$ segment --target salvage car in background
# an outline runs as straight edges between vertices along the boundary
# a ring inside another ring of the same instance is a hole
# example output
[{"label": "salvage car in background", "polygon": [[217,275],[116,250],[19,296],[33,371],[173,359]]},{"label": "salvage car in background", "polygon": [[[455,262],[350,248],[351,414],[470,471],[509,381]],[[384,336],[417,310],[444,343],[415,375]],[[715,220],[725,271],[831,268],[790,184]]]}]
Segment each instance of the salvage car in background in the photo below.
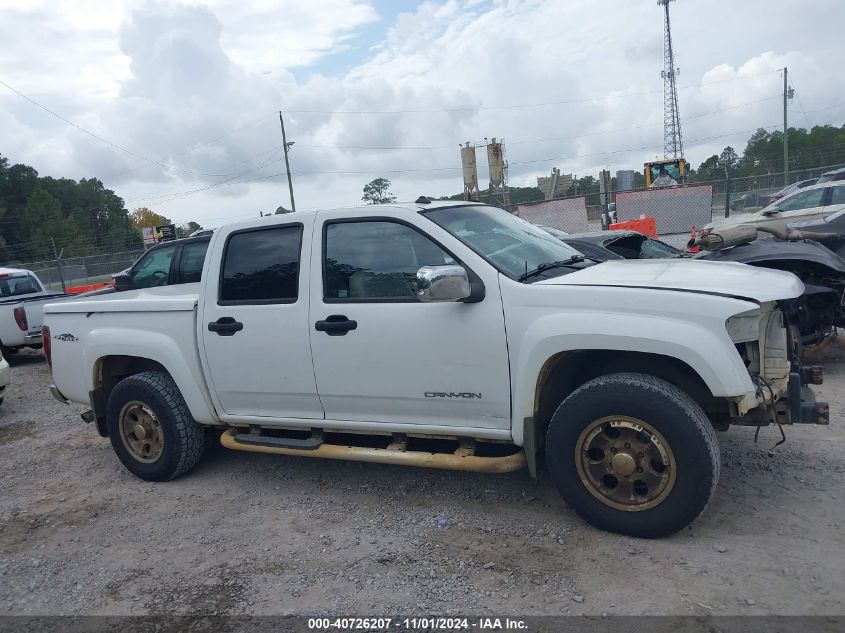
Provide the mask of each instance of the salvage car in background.
[{"label": "salvage car in background", "polygon": [[[683,251],[661,241],[633,231],[610,231],[580,234],[568,234],[546,228],[551,233],[589,258],[599,261],[608,261],[616,259],[678,259],[691,258],[708,261],[734,262],[790,272],[799,277],[804,283],[800,309],[796,313],[795,323],[804,344],[817,343],[833,331],[833,327],[845,327],[845,309],[842,304],[845,293],[845,260],[816,241],[804,239],[781,239],[772,235],[760,235],[749,233],[745,242],[694,254]],[[840,222],[845,224],[845,210],[840,214]],[[845,248],[845,233],[840,242],[840,248]],[[813,230],[821,231],[821,227]]]},{"label": "salvage car in background", "polygon": [[752,213],[740,214],[705,225],[704,230],[716,228],[723,229],[740,225],[764,226],[784,230],[790,222],[818,219],[837,212],[845,208],[845,200],[842,195],[834,190],[844,187],[845,183],[839,184],[835,181],[823,182],[820,177],[816,184],[800,189],[785,197],[772,203],[760,210]]},{"label": "salvage car in background", "polygon": [[799,181],[791,184],[779,190],[772,195],[769,202],[774,203],[799,190],[817,183],[819,179],[818,177]]}]

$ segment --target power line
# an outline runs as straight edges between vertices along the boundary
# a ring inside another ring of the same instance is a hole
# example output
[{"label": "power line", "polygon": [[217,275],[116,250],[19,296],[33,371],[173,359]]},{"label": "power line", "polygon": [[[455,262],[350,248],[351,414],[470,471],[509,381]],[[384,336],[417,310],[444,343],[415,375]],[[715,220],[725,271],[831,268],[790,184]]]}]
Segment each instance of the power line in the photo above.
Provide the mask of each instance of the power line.
[{"label": "power line", "polygon": [[[315,149],[330,149],[360,151],[387,151],[410,150],[424,151],[435,150],[453,150],[458,146],[454,144],[437,146],[353,146],[331,145],[298,143],[299,146]],[[658,126],[663,123],[649,123],[636,126],[591,132],[574,135],[534,139],[512,140],[507,141],[507,145],[529,144],[554,141],[567,140],[607,134],[612,134]],[[729,110],[735,109],[781,97],[780,93],[770,96],[705,112],[687,116],[684,120],[700,118]]]},{"label": "power line", "polygon": [[0,80],[0,84],[35,106],[85,134],[113,148],[151,164],[175,171],[209,177],[216,177],[225,176],[229,174],[219,174],[203,173],[185,169],[170,165],[154,159],[149,158],[110,141],[86,129],[43,105],[10,85],[2,80]]},{"label": "power line", "polygon": [[[204,142],[197,144],[193,144],[181,152],[167,157],[170,160],[184,155],[199,148],[207,146],[229,137],[274,115],[274,113],[269,113],[240,126],[229,132]],[[134,172],[148,167],[146,164],[138,167],[125,170],[111,174],[105,177],[107,179]],[[252,157],[225,167],[228,168],[246,162],[256,157]]]},{"label": "power line", "polygon": [[828,107],[811,110],[807,111],[811,113],[812,113],[830,110],[833,109],[840,107],[845,106],[845,101],[838,103]]},{"label": "power line", "polygon": [[[451,108],[432,108],[389,110],[336,110],[298,109],[284,108],[284,112],[303,114],[398,114],[421,113],[441,113],[472,111],[480,111],[504,109],[514,109],[543,107],[555,105],[565,105],[649,95],[662,94],[662,91],[643,91],[633,93],[611,94],[599,97],[589,97],[581,99],[543,102],[484,106],[463,106]],[[684,89],[699,88],[703,86],[714,85],[742,80],[751,77],[772,74],[780,71],[780,68],[768,71],[740,76],[722,80],[701,83],[678,87],[679,90]]]},{"label": "power line", "polygon": [[[461,166],[451,167],[414,168],[394,170],[358,171],[312,171],[292,172],[292,176],[333,175],[363,175],[409,173],[426,172],[461,171]],[[228,186],[256,182],[282,176],[287,176],[287,172],[280,172],[248,179],[231,182],[223,182],[200,188],[179,192],[175,192],[169,196],[162,196],[155,204],[164,204],[180,198],[223,186]],[[510,165],[530,164],[582,158],[589,158],[662,148],[662,145],[658,146],[647,146],[602,152],[511,162]],[[690,143],[697,143],[744,134],[752,133],[760,127],[753,130],[745,130],[691,140]],[[762,129],[778,128],[779,124],[764,126]]]}]

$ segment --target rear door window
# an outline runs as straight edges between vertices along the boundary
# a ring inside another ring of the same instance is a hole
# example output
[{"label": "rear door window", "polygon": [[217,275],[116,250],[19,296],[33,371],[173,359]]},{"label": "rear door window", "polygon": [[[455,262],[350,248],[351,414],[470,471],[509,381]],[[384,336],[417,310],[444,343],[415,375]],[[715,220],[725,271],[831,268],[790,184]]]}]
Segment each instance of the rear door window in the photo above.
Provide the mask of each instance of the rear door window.
[{"label": "rear door window", "polygon": [[845,185],[832,187],[830,203],[830,205],[841,205],[845,204]]},{"label": "rear door window", "polygon": [[187,243],[182,246],[179,265],[179,283],[192,283],[201,281],[201,274],[207,250],[209,245],[209,241],[205,240],[201,241]]},{"label": "rear door window", "polygon": [[299,224],[237,232],[230,235],[225,248],[218,303],[222,305],[284,303],[294,303],[298,297],[298,283],[303,227]]}]

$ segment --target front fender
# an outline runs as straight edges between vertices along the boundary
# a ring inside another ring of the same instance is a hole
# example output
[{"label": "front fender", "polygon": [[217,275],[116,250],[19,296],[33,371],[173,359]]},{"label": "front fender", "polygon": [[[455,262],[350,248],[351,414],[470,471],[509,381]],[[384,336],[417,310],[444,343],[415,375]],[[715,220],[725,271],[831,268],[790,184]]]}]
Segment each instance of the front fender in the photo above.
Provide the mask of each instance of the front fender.
[{"label": "front fender", "polygon": [[[185,342],[177,341],[163,333],[151,331],[133,331],[121,328],[97,328],[88,335],[84,351],[85,366],[93,369],[89,378],[89,390],[94,390],[98,377],[98,370],[101,360],[108,356],[128,356],[152,360],[162,365],[176,383],[194,419],[201,423],[216,423],[218,420],[208,396],[208,392],[192,338]],[[186,343],[190,345],[191,349],[186,349]]]},{"label": "front fender", "polygon": [[536,391],[541,372],[548,359],[562,352],[581,350],[605,350],[638,352],[660,355],[678,359],[693,369],[716,397],[740,396],[754,391],[754,386],[742,360],[723,326],[719,330],[696,323],[652,316],[621,315],[617,314],[579,312],[548,315],[538,319],[529,326],[520,344],[512,373],[514,401],[513,424],[513,439],[518,442],[522,441],[524,419],[534,415]]}]

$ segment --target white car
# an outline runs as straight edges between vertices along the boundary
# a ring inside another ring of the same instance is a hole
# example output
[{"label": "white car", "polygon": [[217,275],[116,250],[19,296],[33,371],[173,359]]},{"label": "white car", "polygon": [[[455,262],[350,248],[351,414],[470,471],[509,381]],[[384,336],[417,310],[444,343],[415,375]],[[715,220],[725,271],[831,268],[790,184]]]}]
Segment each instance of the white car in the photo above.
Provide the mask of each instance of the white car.
[{"label": "white car", "polygon": [[828,410],[804,385],[822,380],[820,368],[803,368],[793,355],[788,323],[804,285],[790,273],[730,263],[648,260],[595,264],[545,231],[505,211],[482,204],[421,199],[414,203],[294,213],[222,227],[211,238],[199,283],[140,289],[45,306],[44,342],[57,400],[90,404],[83,418],[109,439],[119,459],[135,476],[152,481],[169,480],[192,469],[203,455],[206,428],[218,427],[224,447],[238,450],[496,473],[526,467],[533,476],[542,462],[564,498],[586,519],[605,529],[640,536],[662,536],[683,528],[702,512],[715,489],[721,465],[716,430],[778,422],[827,424]]},{"label": "white car", "polygon": [[56,293],[46,290],[36,275],[27,269],[0,268],[0,352],[7,356],[25,347],[41,347],[41,324],[43,316],[43,306],[49,302],[69,300],[73,297],[64,293]]},{"label": "white car", "polygon": [[819,220],[845,208],[845,182],[831,181],[813,185],[799,189],[756,212],[745,214],[738,214],[725,219],[713,222],[705,226],[704,230],[715,228],[723,229],[729,227],[741,225],[751,225],[783,229],[790,223],[808,220]]},{"label": "white car", "polygon": [[7,394],[10,381],[10,369],[8,363],[3,356],[0,350],[0,404],[2,404],[4,399]]}]

